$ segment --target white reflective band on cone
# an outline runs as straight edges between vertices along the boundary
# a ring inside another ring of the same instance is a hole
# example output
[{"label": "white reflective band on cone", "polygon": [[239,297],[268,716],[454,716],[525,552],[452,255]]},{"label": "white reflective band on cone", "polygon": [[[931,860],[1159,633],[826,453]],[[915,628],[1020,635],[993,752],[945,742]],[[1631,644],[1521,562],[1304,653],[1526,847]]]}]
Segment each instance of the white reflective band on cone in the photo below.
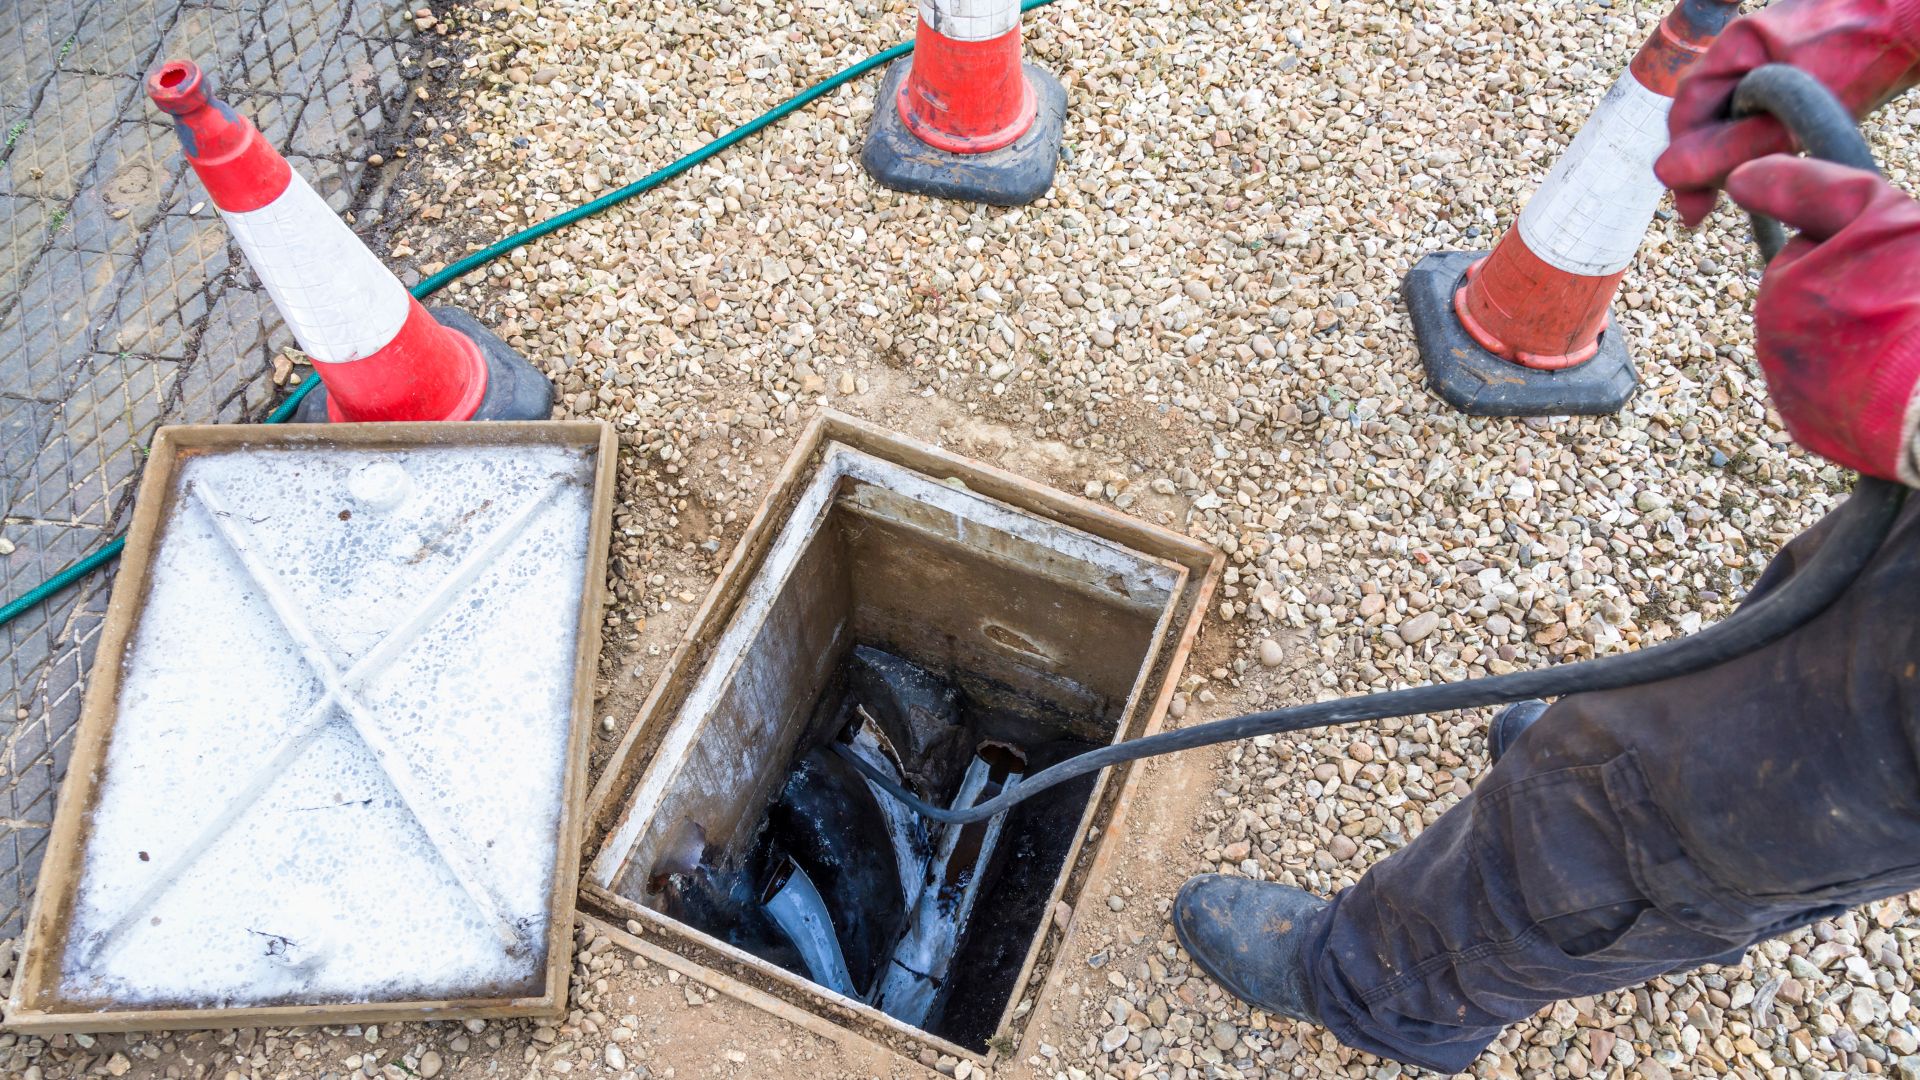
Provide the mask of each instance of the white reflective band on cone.
[{"label": "white reflective band on cone", "polygon": [[1520,214],[1518,228],[1529,250],[1543,261],[1572,275],[1605,276],[1628,267],[1665,190],[1654,174],[1652,164],[1667,144],[1666,120],[1671,100],[1645,88],[1628,71],[1611,87]]},{"label": "white reflective band on cone", "polygon": [[919,9],[921,19],[945,38],[961,41],[984,41],[999,37],[1019,26],[1019,0],[920,0]]},{"label": "white reflective band on cone", "polygon": [[221,211],[222,217],[303,350],[316,362],[339,363],[365,358],[383,348],[396,337],[410,311],[406,289],[296,172],[285,192],[264,208],[239,213]]}]

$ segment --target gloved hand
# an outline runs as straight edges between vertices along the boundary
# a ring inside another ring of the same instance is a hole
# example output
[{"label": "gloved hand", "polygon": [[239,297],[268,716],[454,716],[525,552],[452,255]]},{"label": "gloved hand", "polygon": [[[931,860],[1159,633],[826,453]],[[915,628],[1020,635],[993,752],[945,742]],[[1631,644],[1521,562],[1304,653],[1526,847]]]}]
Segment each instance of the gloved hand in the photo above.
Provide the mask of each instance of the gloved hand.
[{"label": "gloved hand", "polygon": [[1860,472],[1920,487],[1914,445],[1920,414],[1915,388],[1920,385],[1920,203],[1871,172],[1809,159],[1774,154],[1740,166],[1727,177],[1726,190],[1735,203],[1801,230],[1766,268],[1754,309],[1757,356],[1766,374],[1769,392],[1790,433],[1805,449]]},{"label": "gloved hand", "polygon": [[1726,176],[1740,163],[1793,149],[1792,139],[1778,121],[1765,116],[1729,121],[1732,95],[1740,79],[1753,69],[1774,62],[1793,64],[1815,77],[1860,119],[1920,79],[1920,0],[1781,0],[1729,24],[1678,86],[1668,120],[1671,145],[1654,165],[1657,177],[1674,191],[1676,209],[1687,225],[1698,225],[1713,209]]}]

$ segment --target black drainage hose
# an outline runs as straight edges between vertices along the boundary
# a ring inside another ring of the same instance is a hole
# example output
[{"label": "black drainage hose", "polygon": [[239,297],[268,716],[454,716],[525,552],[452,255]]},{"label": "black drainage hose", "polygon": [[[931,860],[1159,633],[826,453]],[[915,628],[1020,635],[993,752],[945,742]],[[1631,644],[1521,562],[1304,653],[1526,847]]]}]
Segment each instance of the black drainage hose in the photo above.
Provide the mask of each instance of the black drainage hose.
[{"label": "black drainage hose", "polygon": [[[967,809],[953,810],[929,804],[836,741],[833,748],[868,779],[926,818],[952,825],[980,821],[1066,781],[1124,762],[1264,735],[1648,684],[1702,671],[1762,648],[1813,620],[1852,584],[1884,543],[1907,493],[1903,485],[1861,476],[1848,500],[1833,514],[1829,534],[1811,558],[1785,584],[1747,603],[1726,619],[1687,638],[1635,652],[1537,670],[1300,705],[1224,719],[1111,745],[1067,760],[1023,780],[1016,788]],[[1859,168],[1878,169],[1846,110],[1813,78],[1787,65],[1768,65],[1747,75],[1736,90],[1735,109],[1740,113],[1766,112],[1780,119],[1812,155]],[[1785,243],[1779,222],[1753,215],[1756,241],[1769,260]]]},{"label": "black drainage hose", "polygon": [[[1794,136],[1810,156],[1855,168],[1879,173],[1878,164],[1845,107],[1822,84],[1802,70],[1786,64],[1768,64],[1749,72],[1736,87],[1732,109],[1737,116],[1767,113],[1779,120]],[[1781,223],[1761,214],[1750,214],[1755,241],[1765,261],[1771,261],[1787,243]]]}]

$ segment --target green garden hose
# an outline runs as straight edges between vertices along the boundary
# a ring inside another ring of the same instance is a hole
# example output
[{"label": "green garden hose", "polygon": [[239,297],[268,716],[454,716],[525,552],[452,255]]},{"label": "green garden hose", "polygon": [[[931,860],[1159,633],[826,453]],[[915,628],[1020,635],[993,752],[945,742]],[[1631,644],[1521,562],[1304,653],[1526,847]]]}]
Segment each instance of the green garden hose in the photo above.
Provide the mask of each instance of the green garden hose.
[{"label": "green garden hose", "polygon": [[[514,234],[454,262],[420,282],[410,290],[416,298],[424,299],[461,277],[534,240],[610,208],[650,190],[708,160],[849,83],[912,52],[913,42],[907,41],[872,55],[791,97],[766,112],[667,165],[623,187]],[[126,546],[123,534],[0,607],[1,627],[117,558]],[[263,422],[285,423],[303,398],[321,383],[318,374],[309,375]],[[1054,0],[1023,0],[1020,10],[1024,13],[1046,5]]]}]

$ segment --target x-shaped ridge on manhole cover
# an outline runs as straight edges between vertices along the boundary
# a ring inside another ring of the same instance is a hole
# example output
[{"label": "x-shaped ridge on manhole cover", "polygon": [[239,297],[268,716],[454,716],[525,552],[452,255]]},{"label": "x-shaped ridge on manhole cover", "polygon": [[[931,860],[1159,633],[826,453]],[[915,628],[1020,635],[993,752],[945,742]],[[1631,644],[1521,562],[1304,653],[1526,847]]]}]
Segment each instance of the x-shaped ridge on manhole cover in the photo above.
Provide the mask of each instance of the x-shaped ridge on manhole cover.
[{"label": "x-shaped ridge on manhole cover", "polygon": [[442,580],[418,608],[343,672],[313,631],[290,592],[260,554],[249,533],[214,486],[204,479],[188,484],[187,494],[205,513],[324,688],[320,697],[303,711],[221,811],[211,819],[111,925],[87,944],[87,962],[106,956],[137,921],[257,801],[337,714],[343,714],[435,851],[510,955],[530,948],[521,929],[502,913],[501,904],[482,878],[479,857],[422,790],[399,749],[353,689],[386,668],[440,618],[453,602],[527,527],[566,484],[558,479],[480,541]]}]

